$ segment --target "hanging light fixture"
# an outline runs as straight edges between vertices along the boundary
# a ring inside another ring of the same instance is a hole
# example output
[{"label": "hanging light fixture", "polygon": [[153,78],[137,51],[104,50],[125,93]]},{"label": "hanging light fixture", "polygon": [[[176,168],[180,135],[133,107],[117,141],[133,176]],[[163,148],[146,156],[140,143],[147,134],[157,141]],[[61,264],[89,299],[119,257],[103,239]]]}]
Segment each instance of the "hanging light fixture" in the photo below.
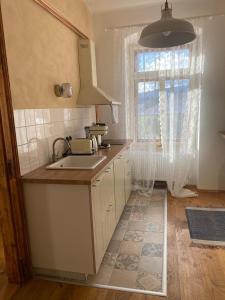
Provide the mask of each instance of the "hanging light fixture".
[{"label": "hanging light fixture", "polygon": [[172,7],[169,7],[168,0],[166,0],[165,5],[161,10],[162,16],[160,20],[149,25],[143,29],[139,42],[140,45],[145,47],[152,48],[167,48],[185,44],[193,41],[196,37],[195,31],[193,25],[189,22],[185,20],[181,19],[177,19],[172,17]]}]

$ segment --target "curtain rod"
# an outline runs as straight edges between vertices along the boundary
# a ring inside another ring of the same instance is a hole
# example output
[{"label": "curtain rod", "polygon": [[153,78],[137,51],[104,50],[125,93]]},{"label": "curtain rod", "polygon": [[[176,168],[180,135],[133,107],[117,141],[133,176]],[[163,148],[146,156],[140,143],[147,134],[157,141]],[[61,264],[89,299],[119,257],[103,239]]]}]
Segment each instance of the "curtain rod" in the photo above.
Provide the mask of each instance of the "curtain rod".
[{"label": "curtain rod", "polygon": [[[145,23],[134,24],[118,26],[105,28],[105,31],[117,30],[121,29],[130,28],[141,26],[146,26],[150,24],[151,24],[151,22]],[[199,18],[206,18],[221,17],[219,16],[224,17],[225,15],[225,13],[216,13],[218,14],[208,15],[202,15],[184,18],[184,19],[189,20],[191,20]]]}]

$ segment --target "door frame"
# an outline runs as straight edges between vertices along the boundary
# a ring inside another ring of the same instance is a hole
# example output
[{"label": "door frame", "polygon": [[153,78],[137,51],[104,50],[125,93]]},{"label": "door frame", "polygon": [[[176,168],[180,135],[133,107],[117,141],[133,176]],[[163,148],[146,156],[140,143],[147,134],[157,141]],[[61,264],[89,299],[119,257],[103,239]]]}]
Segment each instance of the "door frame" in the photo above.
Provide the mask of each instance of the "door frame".
[{"label": "door frame", "polygon": [[0,218],[2,233],[6,265],[6,271],[9,282],[12,283],[20,284],[27,280],[31,277],[31,264],[29,244],[24,204],[22,185],[16,139],[12,101],[7,60],[4,34],[1,7],[0,8]]}]

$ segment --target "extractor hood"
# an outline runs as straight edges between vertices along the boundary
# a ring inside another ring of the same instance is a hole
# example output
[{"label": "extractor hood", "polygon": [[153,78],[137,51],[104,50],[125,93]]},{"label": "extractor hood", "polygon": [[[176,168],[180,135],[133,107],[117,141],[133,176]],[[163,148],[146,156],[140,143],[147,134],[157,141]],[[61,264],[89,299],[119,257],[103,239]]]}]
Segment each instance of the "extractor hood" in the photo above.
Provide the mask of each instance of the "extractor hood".
[{"label": "extractor hood", "polygon": [[93,40],[83,39],[79,39],[79,54],[80,76],[80,90],[77,102],[78,105],[120,105],[120,103],[115,101],[113,98],[97,87],[97,74],[96,69],[95,46]]}]

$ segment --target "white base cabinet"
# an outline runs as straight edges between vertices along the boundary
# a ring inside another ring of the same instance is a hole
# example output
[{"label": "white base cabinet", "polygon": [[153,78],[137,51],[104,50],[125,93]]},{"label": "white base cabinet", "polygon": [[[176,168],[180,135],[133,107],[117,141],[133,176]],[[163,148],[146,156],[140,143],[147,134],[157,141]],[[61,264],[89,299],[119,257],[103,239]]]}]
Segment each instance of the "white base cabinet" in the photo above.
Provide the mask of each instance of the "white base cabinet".
[{"label": "white base cabinet", "polygon": [[55,274],[58,272],[65,272],[63,276],[76,273],[83,274],[97,274],[104,255],[131,191],[130,166],[126,151],[122,154],[115,158],[111,164],[106,167],[91,186],[83,185],[50,184],[36,183],[24,183],[24,188],[25,202],[32,258],[32,262],[34,270],[38,270],[38,275]]},{"label": "white base cabinet", "polygon": [[126,204],[130,196],[132,189],[132,166],[130,157],[129,152],[130,151],[127,151],[125,157],[125,165],[124,169],[125,173],[125,198]]},{"label": "white base cabinet", "polygon": [[112,236],[116,226],[115,209],[114,184],[114,180],[113,165],[112,165],[104,171],[102,175],[100,175],[96,181],[91,187],[93,220],[94,230],[93,235],[94,233],[95,258],[96,269],[98,270],[102,261],[104,255]]},{"label": "white base cabinet", "polygon": [[115,183],[115,187],[114,185],[115,192],[115,196],[116,214],[116,221],[118,222],[122,213],[126,202],[125,199],[125,166],[124,159],[123,155],[120,155],[119,157],[114,160],[114,165]]}]

